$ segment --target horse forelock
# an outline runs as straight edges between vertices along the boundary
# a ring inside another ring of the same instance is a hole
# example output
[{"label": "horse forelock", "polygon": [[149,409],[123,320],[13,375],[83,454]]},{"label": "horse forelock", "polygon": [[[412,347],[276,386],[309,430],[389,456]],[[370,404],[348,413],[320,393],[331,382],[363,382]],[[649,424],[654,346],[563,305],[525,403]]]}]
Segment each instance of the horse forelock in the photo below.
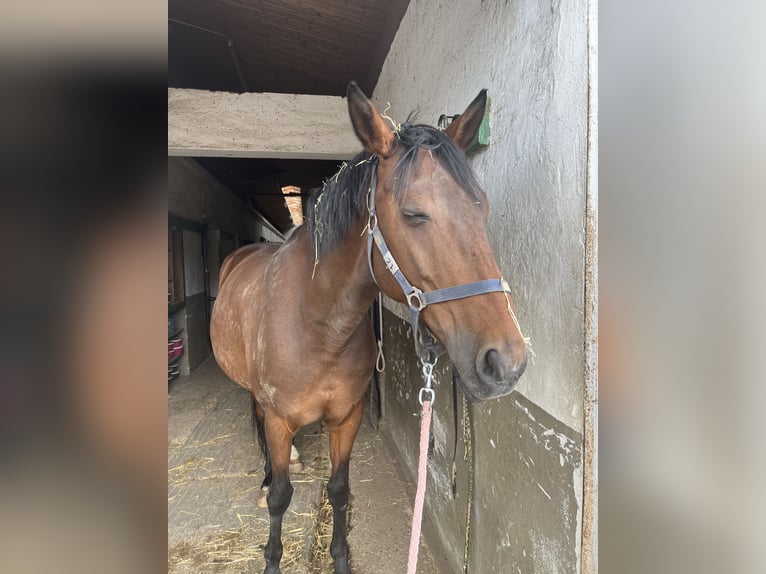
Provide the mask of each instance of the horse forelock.
[{"label": "horse forelock", "polygon": [[[327,180],[321,188],[314,189],[308,201],[308,226],[310,246],[315,259],[339,246],[354,225],[367,215],[366,197],[374,171],[378,166],[377,157],[364,150],[348,162],[343,162],[336,173]],[[429,151],[434,160],[446,170],[462,190],[475,200],[480,200],[481,189],[463,151],[438,129],[428,125],[404,123],[396,133],[398,142],[397,159],[393,170],[394,186],[394,196],[399,202],[407,192],[410,178],[417,168],[421,150]]]},{"label": "horse forelock", "polygon": [[418,164],[421,150],[430,152],[431,157],[447,171],[460,188],[474,200],[479,200],[481,192],[479,185],[463,151],[448,137],[436,128],[422,124],[414,124],[404,123],[398,133],[398,139],[402,148],[394,170],[395,183],[394,192],[396,198],[400,201],[408,188],[409,178]]}]

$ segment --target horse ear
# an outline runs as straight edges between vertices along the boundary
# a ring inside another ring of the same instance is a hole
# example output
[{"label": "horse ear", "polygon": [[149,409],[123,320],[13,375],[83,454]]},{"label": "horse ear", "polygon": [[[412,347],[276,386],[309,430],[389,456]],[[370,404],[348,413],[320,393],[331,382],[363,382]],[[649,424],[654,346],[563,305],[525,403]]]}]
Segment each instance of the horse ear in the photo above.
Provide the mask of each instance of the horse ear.
[{"label": "horse ear", "polygon": [[463,114],[459,115],[449,124],[444,133],[454,141],[461,149],[465,150],[477,134],[486,110],[487,100],[487,90],[483,89],[467,108]]},{"label": "horse ear", "polygon": [[347,86],[347,97],[350,117],[355,133],[366,150],[383,158],[390,156],[393,152],[396,143],[394,134],[377,111],[372,103],[353,80]]}]

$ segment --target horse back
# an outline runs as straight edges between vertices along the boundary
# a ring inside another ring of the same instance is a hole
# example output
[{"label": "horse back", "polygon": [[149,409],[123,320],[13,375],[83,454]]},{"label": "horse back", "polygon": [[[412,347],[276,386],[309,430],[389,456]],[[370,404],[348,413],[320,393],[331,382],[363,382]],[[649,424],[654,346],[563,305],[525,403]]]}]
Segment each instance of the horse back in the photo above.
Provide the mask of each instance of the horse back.
[{"label": "horse back", "polygon": [[225,258],[220,268],[219,277],[219,288],[223,285],[225,280],[231,273],[236,266],[253,254],[261,252],[266,252],[270,255],[277,249],[277,245],[270,243],[257,243],[246,245],[234,251]]},{"label": "horse back", "polygon": [[257,289],[263,270],[276,251],[278,246],[274,244],[261,243],[246,245],[236,250],[226,257],[220,268],[219,289],[211,315],[210,334],[213,353],[220,367],[229,378],[248,389],[252,389],[246,359],[245,322],[252,318],[250,310],[253,300],[257,300],[261,297],[253,297],[253,289]]}]

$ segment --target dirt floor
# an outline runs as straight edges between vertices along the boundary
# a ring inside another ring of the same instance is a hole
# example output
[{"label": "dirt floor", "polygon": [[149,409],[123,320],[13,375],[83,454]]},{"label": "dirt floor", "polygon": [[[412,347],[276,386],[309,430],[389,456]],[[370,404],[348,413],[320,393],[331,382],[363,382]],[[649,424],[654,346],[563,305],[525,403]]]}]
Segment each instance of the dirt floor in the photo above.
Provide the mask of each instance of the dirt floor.
[{"label": "dirt floor", "polygon": [[[263,475],[263,460],[252,433],[249,396],[246,391],[228,380],[211,357],[191,377],[181,377],[171,384],[169,392],[168,451],[168,574],[259,573],[264,569],[263,548],[268,536],[268,511],[257,508],[256,502]],[[366,414],[353,450],[350,472],[351,493],[349,542],[352,568],[355,574],[393,574],[405,572],[415,485],[401,479],[402,474],[382,434],[373,430]],[[332,574],[332,561],[329,555],[333,513],[326,501],[325,486],[329,473],[327,438],[320,422],[300,430],[295,442],[305,466],[303,472],[291,476],[295,491],[283,524],[284,555],[281,563],[283,574]],[[431,574],[447,571],[443,563],[439,564],[421,541],[418,568],[419,574]]]}]

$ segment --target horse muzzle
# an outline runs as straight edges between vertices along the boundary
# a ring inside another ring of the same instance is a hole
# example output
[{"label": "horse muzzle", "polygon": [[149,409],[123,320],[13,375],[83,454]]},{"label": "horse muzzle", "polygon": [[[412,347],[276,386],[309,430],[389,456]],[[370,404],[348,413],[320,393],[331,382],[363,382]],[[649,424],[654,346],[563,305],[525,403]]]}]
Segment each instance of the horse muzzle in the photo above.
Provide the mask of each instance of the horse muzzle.
[{"label": "horse muzzle", "polygon": [[527,362],[527,355],[525,350],[513,352],[502,352],[492,346],[481,348],[476,355],[474,365],[461,365],[461,361],[456,361],[456,365],[460,374],[459,384],[470,402],[479,402],[504,396],[512,392],[526,368]]}]

